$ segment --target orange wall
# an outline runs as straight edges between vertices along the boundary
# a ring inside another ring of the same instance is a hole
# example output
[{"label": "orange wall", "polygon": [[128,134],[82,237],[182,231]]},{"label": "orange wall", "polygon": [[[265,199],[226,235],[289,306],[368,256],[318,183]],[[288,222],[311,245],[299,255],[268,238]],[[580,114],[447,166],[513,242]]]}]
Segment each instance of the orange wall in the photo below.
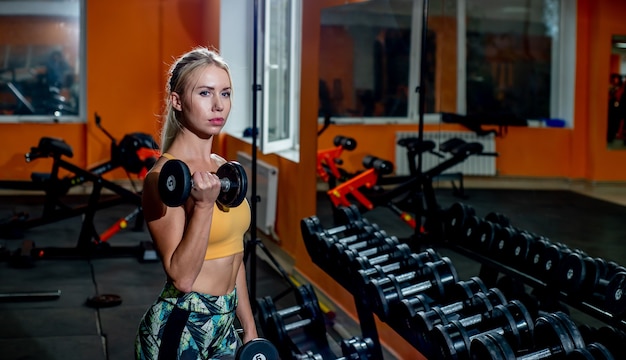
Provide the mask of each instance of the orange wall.
[{"label": "orange wall", "polygon": [[[163,0],[156,2],[141,0],[118,0],[105,2],[88,2],[87,11],[87,115],[88,124],[0,124],[0,143],[4,144],[0,157],[0,179],[28,179],[31,171],[46,171],[49,167],[42,159],[30,164],[24,163],[23,154],[43,136],[57,136],[63,138],[74,147],[76,165],[85,167],[107,159],[109,145],[106,138],[93,126],[93,114],[98,111],[106,128],[117,137],[134,130],[150,133],[157,137],[157,116],[161,111],[165,75],[172,57],[198,44],[219,46],[219,2],[200,0]],[[626,25],[620,14],[626,13],[626,4],[619,0],[578,0],[578,13],[575,109],[575,129],[509,128],[507,136],[497,140],[497,149],[501,155],[497,160],[498,171],[503,176],[559,177],[595,181],[626,181],[626,167],[615,165],[626,163],[626,151],[605,151],[604,134],[606,130],[607,79],[609,72],[610,38],[612,34],[626,34]],[[415,129],[417,125],[389,126],[331,126],[318,140],[314,135],[318,129],[317,123],[319,66],[320,9],[324,6],[344,4],[344,0],[304,0],[302,63],[300,130],[300,163],[294,163],[274,155],[258,157],[279,167],[279,189],[276,231],[280,239],[280,246],[295,259],[297,269],[336,303],[355,317],[354,298],[311,262],[301,237],[299,226],[300,219],[316,213],[316,175],[315,170],[316,150],[332,146],[333,135],[340,134],[356,137],[358,143],[357,150],[345,153],[348,171],[360,168],[362,156],[367,152],[388,159],[394,159],[395,131]],[[380,340],[390,345],[404,359],[419,358],[415,350],[385,325],[379,323]],[[216,147],[228,158],[235,158],[237,150],[250,150],[250,145],[223,135]],[[444,129],[461,129],[456,125],[444,125]],[[118,172],[110,176],[123,179],[125,174]],[[447,80],[441,78],[442,90]],[[440,128],[427,126],[427,130]]]},{"label": "orange wall", "polygon": [[[160,112],[166,73],[173,57],[197,45],[219,45],[219,1],[189,0],[164,0],[156,2],[141,0],[120,0],[103,2],[88,2],[86,8],[87,64],[87,124],[0,124],[0,141],[3,145],[3,150],[0,154],[0,179],[29,179],[31,171],[49,171],[51,165],[43,159],[26,165],[23,155],[44,136],[53,136],[62,138],[74,148],[74,158],[70,161],[83,168],[109,160],[109,140],[94,124],[94,113],[100,113],[103,125],[118,141],[127,133],[137,131],[149,133],[158,139],[159,124],[156,117]],[[126,177],[125,173],[119,170],[105,176],[117,179]]]}]

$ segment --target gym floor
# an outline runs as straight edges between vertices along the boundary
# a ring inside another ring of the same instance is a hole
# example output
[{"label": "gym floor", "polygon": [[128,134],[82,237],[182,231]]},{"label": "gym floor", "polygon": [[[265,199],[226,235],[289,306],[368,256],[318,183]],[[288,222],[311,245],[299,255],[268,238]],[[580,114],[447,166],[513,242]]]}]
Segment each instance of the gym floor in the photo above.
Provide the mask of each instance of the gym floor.
[{"label": "gym floor", "polygon": [[[71,249],[77,245],[82,220],[80,216],[28,229],[22,239],[0,239],[5,261],[1,262],[0,302],[0,358],[8,360],[27,359],[129,359],[133,357],[133,341],[139,319],[158,294],[165,281],[160,262],[142,262],[132,255],[106,258],[86,259],[77,258],[40,260],[17,267],[7,257],[8,253],[20,248],[25,240],[32,240],[37,248],[51,247]],[[525,229],[586,252],[590,255],[626,265],[626,250],[624,222],[626,215],[626,189],[622,186],[598,186],[591,188],[569,184],[506,184],[481,181],[474,183],[466,178],[465,199],[458,199],[444,183],[436,192],[439,204],[445,208],[458,201],[474,207],[479,217],[493,211],[506,214],[516,228]],[[256,297],[274,296],[288,290],[287,283],[266,260],[266,253],[257,249],[256,284]],[[0,196],[0,218],[7,218],[13,213],[23,211],[36,218],[41,212],[42,196]],[[388,233],[403,238],[411,235],[412,230],[387,208],[377,208],[363,215]],[[100,232],[134,210],[131,205],[118,205],[97,212],[94,227]],[[479,263],[441,247],[437,252],[450,257],[462,280],[479,274]],[[133,231],[130,226],[108,240],[113,248],[134,247],[143,241],[149,241],[148,231]],[[329,339],[360,335],[358,325],[343,314],[338,314],[333,328],[329,328]],[[122,302],[116,306],[95,308],[86,305],[86,299],[108,294],[118,295]],[[331,206],[321,190],[318,197],[318,216],[324,225],[332,227]],[[271,240],[263,240],[265,247],[287,272],[292,273],[291,260],[274,246]],[[594,326],[603,324],[594,318],[572,310],[576,321]],[[80,203],[86,199],[77,195],[71,200]],[[384,352],[385,359],[395,359],[389,351]],[[29,294],[28,300],[14,296]],[[60,296],[47,298],[43,295],[56,295],[60,290]],[[341,353],[333,347],[339,358]]]}]

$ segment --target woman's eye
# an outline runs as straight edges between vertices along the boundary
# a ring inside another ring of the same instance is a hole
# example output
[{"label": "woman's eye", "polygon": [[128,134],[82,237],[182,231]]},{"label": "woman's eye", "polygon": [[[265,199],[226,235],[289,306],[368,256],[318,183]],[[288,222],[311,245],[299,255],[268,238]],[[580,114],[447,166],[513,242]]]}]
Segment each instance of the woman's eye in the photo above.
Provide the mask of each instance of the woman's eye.
[{"label": "woman's eye", "polygon": [[203,96],[207,96],[211,93],[209,91],[205,90],[201,91],[200,90],[200,95]]},{"label": "woman's eye", "polygon": [[228,98],[231,96],[231,93],[227,91],[228,92],[224,92],[223,91],[222,96]]}]

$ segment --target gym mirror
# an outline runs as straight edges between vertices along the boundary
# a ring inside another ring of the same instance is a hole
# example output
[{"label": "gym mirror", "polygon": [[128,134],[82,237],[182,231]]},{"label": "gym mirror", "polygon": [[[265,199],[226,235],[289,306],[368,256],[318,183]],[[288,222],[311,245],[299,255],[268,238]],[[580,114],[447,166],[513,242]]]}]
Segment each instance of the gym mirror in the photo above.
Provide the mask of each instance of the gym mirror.
[{"label": "gym mirror", "polygon": [[607,133],[607,148],[613,150],[621,150],[626,149],[626,51],[626,35],[613,35],[612,40],[612,49],[610,57],[609,96],[608,106]]}]

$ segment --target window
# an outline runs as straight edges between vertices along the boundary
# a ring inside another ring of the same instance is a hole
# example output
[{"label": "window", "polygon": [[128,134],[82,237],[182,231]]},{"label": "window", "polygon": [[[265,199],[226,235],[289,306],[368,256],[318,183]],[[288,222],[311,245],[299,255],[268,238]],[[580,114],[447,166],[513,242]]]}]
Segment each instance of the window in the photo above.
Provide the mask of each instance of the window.
[{"label": "window", "polygon": [[0,1],[0,93],[0,122],[33,121],[42,122],[59,121],[66,122],[84,120],[84,101],[85,86],[82,56],[84,47],[83,14],[82,1],[72,0],[24,1]]},{"label": "window", "polygon": [[[421,32],[424,0],[371,0],[327,8],[322,11],[320,62],[320,118],[329,113],[336,122],[389,123],[417,122],[420,92],[424,95],[425,122],[432,122],[440,119],[436,114],[447,112],[466,115],[503,116],[524,119],[562,118],[571,126],[573,118],[573,92],[575,48],[575,2],[551,0],[430,0],[427,15],[426,53],[421,57]],[[420,74],[420,63],[425,60],[425,73]],[[417,91],[422,76],[424,89]]]},{"label": "window", "polygon": [[[230,0],[227,6],[221,6],[220,52],[228,62],[233,72],[234,99],[235,103],[224,132],[247,141],[251,141],[252,115],[256,110],[260,147],[263,153],[275,153],[295,161],[299,161],[298,145],[299,113],[301,18],[301,0],[259,0],[257,25],[258,29],[254,30],[255,14],[254,3],[246,0]],[[253,81],[253,65],[257,66],[257,79]],[[256,109],[253,109],[252,95],[257,96]],[[260,90],[247,91],[255,85],[260,85]]]}]

